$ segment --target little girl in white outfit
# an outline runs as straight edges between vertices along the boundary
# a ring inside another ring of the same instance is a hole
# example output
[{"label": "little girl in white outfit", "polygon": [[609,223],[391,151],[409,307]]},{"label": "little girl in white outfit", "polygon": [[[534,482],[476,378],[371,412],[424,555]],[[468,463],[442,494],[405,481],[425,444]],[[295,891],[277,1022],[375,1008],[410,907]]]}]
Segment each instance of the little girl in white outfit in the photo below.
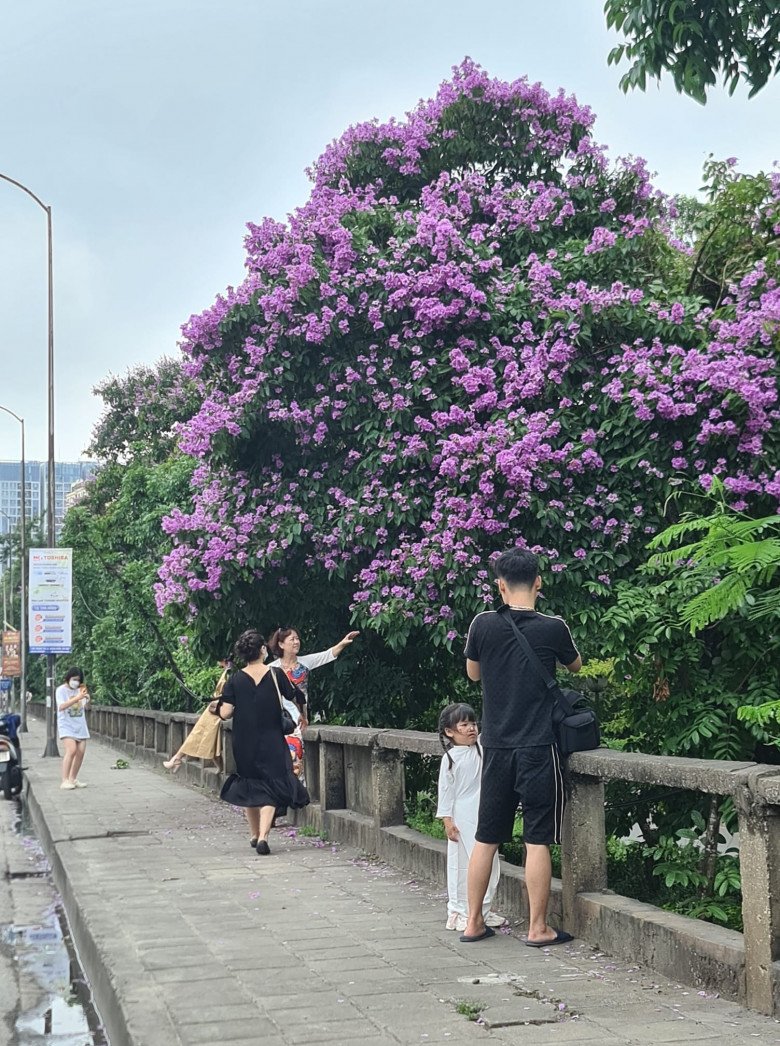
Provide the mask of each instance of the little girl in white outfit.
[{"label": "little girl in white outfit", "polygon": [[[439,736],[446,755],[442,759],[439,776],[437,817],[442,819],[448,840],[447,883],[448,889],[448,916],[445,929],[463,931],[466,925],[467,909],[467,874],[469,859],[474,846],[478,815],[482,766],[482,754],[479,742],[475,712],[468,704],[459,703],[449,705],[442,711],[439,721]],[[505,922],[504,918],[489,911],[497,887],[500,871],[498,854],[496,854],[483,908],[486,926],[502,926]]]}]

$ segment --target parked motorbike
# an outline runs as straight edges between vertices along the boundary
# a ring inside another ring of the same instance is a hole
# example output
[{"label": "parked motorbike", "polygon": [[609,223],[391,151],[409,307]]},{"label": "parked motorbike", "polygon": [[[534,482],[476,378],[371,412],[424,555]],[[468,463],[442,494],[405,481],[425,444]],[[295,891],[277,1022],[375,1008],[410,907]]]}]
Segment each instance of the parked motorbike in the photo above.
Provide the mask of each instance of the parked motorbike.
[{"label": "parked motorbike", "polygon": [[0,714],[0,779],[0,784],[5,799],[9,800],[15,795],[21,792],[23,780],[23,771],[21,763],[21,748],[18,735],[18,728],[21,722],[20,715],[10,713]]}]

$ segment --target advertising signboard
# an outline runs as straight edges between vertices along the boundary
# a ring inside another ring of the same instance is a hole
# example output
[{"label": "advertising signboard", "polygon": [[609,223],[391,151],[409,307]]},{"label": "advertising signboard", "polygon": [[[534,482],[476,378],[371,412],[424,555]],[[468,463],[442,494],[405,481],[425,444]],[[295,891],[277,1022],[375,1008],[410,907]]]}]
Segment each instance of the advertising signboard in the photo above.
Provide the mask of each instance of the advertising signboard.
[{"label": "advertising signboard", "polygon": [[30,549],[29,558],[29,597],[28,632],[30,654],[62,654],[70,652],[72,641],[72,549],[62,548],[48,549]]},{"label": "advertising signboard", "polygon": [[0,674],[6,678],[18,677],[21,673],[21,650],[20,633],[16,630],[7,630],[2,633],[2,653]]}]

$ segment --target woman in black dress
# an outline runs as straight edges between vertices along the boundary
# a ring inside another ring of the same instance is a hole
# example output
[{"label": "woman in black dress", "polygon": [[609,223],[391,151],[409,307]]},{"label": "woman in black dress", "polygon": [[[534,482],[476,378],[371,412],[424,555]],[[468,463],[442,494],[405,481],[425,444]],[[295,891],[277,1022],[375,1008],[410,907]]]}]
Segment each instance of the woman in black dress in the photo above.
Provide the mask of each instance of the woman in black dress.
[{"label": "woman in black dress", "polygon": [[244,807],[250,831],[250,843],[260,855],[269,855],[268,837],[277,807],[302,808],[310,801],[305,787],[295,775],[282,724],[280,695],[294,702],[298,695],[285,674],[264,664],[267,651],[264,639],[257,630],[248,630],[241,635],[235,645],[235,660],[244,664],[244,668],[234,673],[225,685],[221,698],[209,707],[223,719],[233,719],[232,742],[237,772],[228,777],[221,791],[221,798],[234,805]]}]

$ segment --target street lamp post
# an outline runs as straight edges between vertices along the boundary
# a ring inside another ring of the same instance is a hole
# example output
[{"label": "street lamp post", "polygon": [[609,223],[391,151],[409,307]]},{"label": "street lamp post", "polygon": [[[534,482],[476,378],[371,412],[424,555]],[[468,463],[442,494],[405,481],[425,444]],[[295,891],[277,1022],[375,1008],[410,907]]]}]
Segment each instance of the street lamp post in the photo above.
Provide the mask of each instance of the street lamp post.
[{"label": "street lamp post", "polygon": [[[46,213],[47,225],[48,317],[48,342],[47,365],[48,399],[47,540],[50,548],[54,548],[56,543],[55,514],[54,416],[54,335],[53,312],[53,259],[52,210],[35,193],[22,183],[0,172],[1,179],[15,186],[28,195]],[[46,705],[46,729],[47,739],[43,756],[59,756],[56,739],[56,717],[54,675],[54,654],[47,654]]]},{"label": "street lamp post", "polygon": [[26,522],[26,472],[25,449],[25,426],[24,419],[8,408],[0,405],[0,410],[17,420],[21,429],[21,480],[20,503],[20,569],[21,573],[20,596],[21,679],[21,692],[20,711],[21,719],[20,730],[27,733],[27,616],[28,612],[27,601],[27,545]]},{"label": "street lamp post", "polygon": [[[6,521],[6,527],[5,536],[9,538],[6,549],[6,561],[3,565],[2,575],[3,585],[3,596],[2,629],[13,628],[8,619],[9,615],[7,592],[10,588],[11,615],[9,616],[13,617],[13,565],[11,537],[11,526],[14,520],[4,510],[0,510],[0,515],[2,515]],[[10,575],[10,583],[6,579],[6,574]]]}]

